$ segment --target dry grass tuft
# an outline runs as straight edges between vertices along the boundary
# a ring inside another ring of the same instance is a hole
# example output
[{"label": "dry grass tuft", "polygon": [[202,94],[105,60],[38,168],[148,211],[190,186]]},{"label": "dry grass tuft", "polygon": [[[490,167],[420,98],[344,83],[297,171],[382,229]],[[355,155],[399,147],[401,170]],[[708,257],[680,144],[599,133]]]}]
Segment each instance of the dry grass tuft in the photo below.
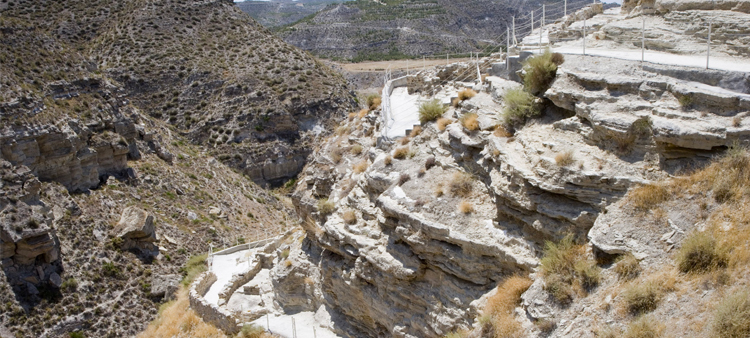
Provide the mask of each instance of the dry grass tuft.
[{"label": "dry grass tuft", "polygon": [[390,155],[387,155],[384,160],[384,165],[389,166],[392,164],[392,159],[394,158]]},{"label": "dry grass tuft", "polygon": [[436,197],[440,197],[444,195],[444,191],[442,182],[441,182],[439,183],[438,183],[434,190],[435,195]]},{"label": "dry grass tuft", "polygon": [[410,150],[408,146],[404,146],[406,147],[402,147],[395,149],[393,154],[393,158],[400,159],[404,159],[409,154],[409,150]]},{"label": "dry grass tuft", "polygon": [[411,141],[409,136],[405,137],[403,137],[400,141],[401,145],[406,145]]},{"label": "dry grass tuft", "polygon": [[540,262],[540,270],[545,280],[545,289],[560,303],[567,306],[572,300],[576,288],[585,291],[597,286],[600,281],[600,273],[601,269],[595,264],[594,260],[587,256],[584,245],[578,245],[574,243],[573,236],[569,234],[563,238],[560,242],[556,243],[548,241],[545,244],[544,254]]},{"label": "dry grass tuft", "polygon": [[473,113],[470,113],[463,115],[460,120],[461,123],[463,127],[470,131],[474,131],[479,129],[479,125],[478,118],[477,114]]},{"label": "dry grass tuft", "polygon": [[635,256],[631,253],[627,253],[627,254],[620,256],[614,268],[620,279],[627,280],[631,280],[637,278],[641,271],[641,268],[639,262]]},{"label": "dry grass tuft", "polygon": [[366,101],[367,105],[369,108],[369,110],[374,110],[378,108],[381,104],[382,103],[382,99],[380,95],[376,94],[372,94],[367,96]]},{"label": "dry grass tuft", "polygon": [[470,196],[473,190],[473,177],[466,173],[460,172],[456,172],[453,176],[449,184],[449,189],[454,196],[466,197]]},{"label": "dry grass tuft", "polygon": [[365,117],[369,112],[369,110],[367,109],[361,109],[357,115],[358,118],[361,119]]},{"label": "dry grass tuft", "polygon": [[458,92],[458,98],[460,101],[464,101],[471,98],[475,97],[478,94],[472,89],[468,88]]},{"label": "dry grass tuft", "polygon": [[272,338],[273,336],[267,333],[262,327],[250,324],[251,325],[244,325],[236,337],[237,338]]},{"label": "dry grass tuft", "polygon": [[555,161],[558,166],[565,167],[571,165],[576,162],[573,153],[573,151],[569,150],[568,150],[557,154],[555,157]]},{"label": "dry grass tuft", "polygon": [[369,166],[367,160],[364,160],[358,163],[353,166],[353,171],[358,174],[361,173],[362,173],[367,170],[368,166]]},{"label": "dry grass tuft", "polygon": [[716,337],[723,338],[733,338],[750,337],[750,293],[746,290],[727,295],[717,307],[712,326],[712,330]]},{"label": "dry grass tuft", "polygon": [[459,205],[459,209],[461,213],[467,214],[471,213],[475,211],[473,204],[471,202],[464,200],[462,201],[461,201]]},{"label": "dry grass tuft", "polygon": [[628,197],[632,204],[638,209],[645,210],[649,210],[670,199],[672,195],[668,186],[664,184],[657,183],[653,184],[641,185],[630,191]]},{"label": "dry grass tuft", "polygon": [[623,291],[622,295],[626,309],[631,315],[636,316],[655,310],[667,292],[675,291],[676,277],[666,273],[661,273],[649,277],[648,279],[644,280],[639,283],[633,284]]},{"label": "dry grass tuft", "polygon": [[682,245],[677,254],[676,259],[679,270],[684,273],[708,272],[718,268],[726,267],[728,262],[728,256],[725,249],[719,245],[713,235],[708,232],[693,232],[683,241]]},{"label": "dry grass tuft", "polygon": [[415,126],[412,130],[409,135],[410,138],[413,138],[421,134],[422,130],[422,127],[420,126]]},{"label": "dry grass tuft", "polygon": [[220,338],[227,338],[218,328],[204,322],[190,307],[186,288],[180,288],[177,292],[177,297],[175,301],[170,303],[148,327],[145,331],[139,334],[137,338],[160,338],[183,337]]},{"label": "dry grass tuft", "polygon": [[520,296],[531,286],[532,282],[529,278],[518,276],[512,276],[499,285],[495,294],[488,299],[483,312],[485,317],[489,319],[488,324],[492,325],[493,330],[495,333],[495,337],[523,337],[523,330],[519,322],[515,320],[513,311],[520,301]]},{"label": "dry grass tuft", "polygon": [[398,185],[400,186],[407,182],[411,179],[410,175],[407,173],[401,173],[399,177],[399,180]]},{"label": "dry grass tuft", "polygon": [[732,120],[732,126],[736,128],[741,127],[742,123],[742,117],[740,116],[734,116]]},{"label": "dry grass tuft", "polygon": [[429,156],[425,161],[424,167],[426,171],[430,169],[436,165],[436,158],[433,156]]},{"label": "dry grass tuft", "polygon": [[352,154],[356,156],[361,154],[363,150],[363,147],[360,145],[359,144],[355,144],[350,150]]},{"label": "dry grass tuft", "polygon": [[448,125],[454,122],[450,119],[446,118],[439,118],[437,121],[437,126],[439,131],[444,131]]},{"label": "dry grass tuft", "polygon": [[508,131],[504,126],[500,125],[497,125],[493,133],[494,136],[499,137],[510,137],[514,135]]},{"label": "dry grass tuft", "polygon": [[328,215],[332,213],[335,209],[335,204],[331,201],[325,198],[318,200],[316,207],[317,207],[318,212],[319,212],[323,215]]},{"label": "dry grass tuft", "polygon": [[655,338],[662,337],[665,328],[664,324],[658,322],[652,318],[644,316],[639,318],[634,321],[628,326],[627,330],[622,337],[625,338]]},{"label": "dry grass tuft", "polygon": [[348,114],[348,118],[350,121],[354,119],[357,115],[358,114],[353,112]]},{"label": "dry grass tuft", "polygon": [[343,150],[340,148],[337,147],[333,149],[330,154],[331,158],[332,161],[337,164],[340,163],[341,160],[343,156]]},{"label": "dry grass tuft", "polygon": [[424,124],[428,122],[433,121],[439,118],[446,112],[447,108],[438,100],[432,100],[421,104],[418,111],[419,115],[420,122]]},{"label": "dry grass tuft", "polygon": [[351,225],[356,223],[357,221],[356,213],[352,210],[346,210],[342,215],[342,217],[345,222],[346,223]]}]

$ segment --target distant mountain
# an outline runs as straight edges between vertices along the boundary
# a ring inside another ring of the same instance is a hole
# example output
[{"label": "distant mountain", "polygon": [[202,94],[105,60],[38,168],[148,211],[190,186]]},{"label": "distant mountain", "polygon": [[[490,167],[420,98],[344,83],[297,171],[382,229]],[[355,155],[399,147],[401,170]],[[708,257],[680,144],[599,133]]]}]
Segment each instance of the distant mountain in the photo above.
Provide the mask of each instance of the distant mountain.
[{"label": "distant mountain", "polygon": [[237,6],[243,11],[247,13],[265,27],[276,27],[291,24],[316,13],[324,9],[328,5],[332,3],[340,3],[344,0],[335,1],[327,0],[302,0],[298,1],[284,0],[278,0],[276,1],[252,1],[236,2]]},{"label": "distant mountain", "polygon": [[494,43],[511,23],[511,17],[540,7],[541,1],[513,0],[472,0],[459,2],[448,0],[358,0],[340,4],[331,4],[318,13],[278,30],[280,36],[289,43],[323,57],[362,60],[390,59],[441,53],[467,53]]}]

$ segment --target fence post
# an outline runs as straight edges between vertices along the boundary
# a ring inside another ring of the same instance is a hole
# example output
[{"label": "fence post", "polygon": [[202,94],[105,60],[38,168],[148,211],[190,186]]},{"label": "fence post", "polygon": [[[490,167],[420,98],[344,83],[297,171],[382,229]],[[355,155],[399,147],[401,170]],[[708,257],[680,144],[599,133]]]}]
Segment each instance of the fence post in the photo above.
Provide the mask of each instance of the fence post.
[{"label": "fence post", "polygon": [[586,55],[585,51],[586,39],[586,19],[584,15],[583,26],[583,53],[584,57]]},{"label": "fence post", "polygon": [[707,45],[707,54],[706,69],[709,69],[710,49],[711,41],[712,23],[710,20],[709,22],[708,38]]},{"label": "fence post", "polygon": [[513,16],[512,19],[512,29],[513,39],[512,39],[515,46],[517,43],[517,41],[515,31],[515,16]]},{"label": "fence post", "polygon": [[567,16],[567,0],[564,0],[564,16]]},{"label": "fence post", "polygon": [[645,60],[645,15],[641,14],[643,15],[642,28],[642,62],[646,61]]},{"label": "fence post", "polygon": [[449,64],[449,53],[447,53],[446,56],[446,66],[449,66],[450,62]]},{"label": "fence post", "polygon": [[268,319],[268,314],[266,314],[267,327],[267,331],[271,332],[270,328],[269,317]]},{"label": "fence post", "polygon": [[423,57],[423,72],[427,71],[426,70],[426,60],[424,55]]},{"label": "fence post", "polygon": [[506,29],[506,70],[509,70],[509,65],[510,47],[509,49],[510,43],[510,30],[507,26]]},{"label": "fence post", "polygon": [[529,34],[533,34],[534,26],[534,15],[533,11],[530,12],[531,18],[531,33]]},{"label": "fence post", "polygon": [[539,52],[541,55],[542,51],[542,45],[543,29],[545,21],[546,11],[546,6],[544,3],[542,6],[542,16],[540,24],[540,31],[539,48]]}]

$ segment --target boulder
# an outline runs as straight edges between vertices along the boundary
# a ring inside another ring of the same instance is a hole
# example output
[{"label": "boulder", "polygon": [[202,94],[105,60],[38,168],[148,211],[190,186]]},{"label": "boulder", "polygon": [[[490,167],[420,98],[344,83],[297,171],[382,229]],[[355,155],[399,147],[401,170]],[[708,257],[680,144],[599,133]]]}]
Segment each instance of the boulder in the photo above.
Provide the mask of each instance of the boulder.
[{"label": "boulder", "polygon": [[151,288],[150,292],[152,296],[167,299],[171,299],[178,288],[179,283],[181,279],[181,276],[176,274],[169,274],[167,275],[153,275],[151,281]]},{"label": "boulder", "polygon": [[141,209],[136,207],[128,207],[122,212],[120,220],[113,231],[114,236],[124,239],[130,239],[138,241],[152,242],[156,241],[155,229],[153,223],[153,216]]}]

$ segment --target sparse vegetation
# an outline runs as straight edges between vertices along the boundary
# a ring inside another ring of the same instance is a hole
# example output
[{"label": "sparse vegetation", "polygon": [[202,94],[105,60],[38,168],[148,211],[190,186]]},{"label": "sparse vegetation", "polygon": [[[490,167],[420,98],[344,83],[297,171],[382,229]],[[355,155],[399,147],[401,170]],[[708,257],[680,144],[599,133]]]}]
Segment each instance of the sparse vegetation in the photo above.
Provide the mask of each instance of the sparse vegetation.
[{"label": "sparse vegetation", "polygon": [[615,271],[618,275],[620,279],[627,280],[631,280],[637,278],[641,271],[641,268],[638,260],[632,253],[628,253],[619,257],[617,262],[614,267]]},{"label": "sparse vegetation", "polygon": [[137,336],[139,338],[164,338],[184,336],[186,337],[227,338],[220,330],[213,326],[204,322],[190,307],[186,289],[181,287],[177,294],[177,299],[166,306],[161,310],[156,320],[151,323],[146,330]]},{"label": "sparse vegetation", "polygon": [[394,158],[390,155],[387,155],[384,159],[384,165],[386,166],[390,166],[392,163],[392,159]]},{"label": "sparse vegetation", "polygon": [[473,89],[467,88],[458,92],[458,98],[460,101],[464,101],[471,98],[475,97],[477,94]]},{"label": "sparse vegetation", "polygon": [[652,311],[656,309],[666,293],[674,290],[675,280],[673,276],[669,276],[665,274],[658,274],[638,283],[633,284],[626,289],[622,294],[625,306],[628,312],[634,316],[637,316]]},{"label": "sparse vegetation", "polygon": [[658,322],[652,318],[647,316],[642,316],[637,319],[630,324],[627,328],[626,332],[624,333],[623,338],[658,338],[663,336],[663,332],[665,327],[664,324]]},{"label": "sparse vegetation", "polygon": [[409,153],[409,147],[407,146],[403,146],[405,147],[400,147],[394,150],[393,154],[393,158],[400,159],[404,159]]},{"label": "sparse vegetation", "polygon": [[253,324],[244,325],[240,331],[235,338],[269,338],[274,337],[269,334],[261,327]]},{"label": "sparse vegetation", "polygon": [[402,185],[411,179],[410,175],[407,173],[401,173],[399,177],[399,180],[398,185],[400,186]]},{"label": "sparse vegetation", "polygon": [[728,257],[724,249],[715,239],[712,234],[705,232],[693,232],[684,240],[676,256],[676,260],[679,270],[684,273],[699,272],[707,272],[717,268],[727,267]]},{"label": "sparse vegetation", "polygon": [[[529,94],[538,95],[547,90],[555,78],[558,66],[564,62],[562,55],[553,55],[559,53],[551,53],[548,49],[542,54],[528,58],[524,63],[523,68],[525,72],[523,80],[524,82],[524,88]],[[559,64],[555,62],[560,62]]]},{"label": "sparse vegetation", "polygon": [[356,173],[362,173],[367,170],[367,169],[369,165],[367,161],[368,160],[364,160],[358,163],[353,166],[353,171]]},{"label": "sparse vegetation", "polygon": [[726,296],[716,308],[712,326],[712,330],[715,336],[719,338],[739,338],[750,337],[750,293],[746,290],[735,292]]},{"label": "sparse vegetation", "polygon": [[466,200],[462,200],[459,205],[459,209],[461,213],[468,214],[474,212],[474,207],[472,203]]},{"label": "sparse vegetation", "polygon": [[202,273],[207,270],[206,262],[207,254],[203,254],[189,258],[185,266],[181,270],[183,277],[181,282],[183,286],[187,287]]},{"label": "sparse vegetation", "polygon": [[575,161],[573,153],[574,152],[570,150],[566,150],[557,154],[555,157],[555,161],[558,166],[562,167],[566,167],[571,165],[576,162]]},{"label": "sparse vegetation", "polygon": [[415,126],[412,130],[409,135],[410,138],[413,138],[421,134],[422,130],[422,127],[420,126]]},{"label": "sparse vegetation", "polygon": [[519,322],[514,319],[514,309],[519,304],[521,295],[531,286],[532,282],[529,278],[518,276],[512,276],[499,285],[495,294],[489,297],[483,311],[483,317],[486,320],[479,320],[487,325],[491,325],[495,333],[495,337],[519,337],[523,336],[523,330]]},{"label": "sparse vegetation", "polygon": [[435,166],[436,162],[436,160],[434,156],[429,156],[425,161],[424,167],[426,171],[427,170],[428,170]]},{"label": "sparse vegetation", "polygon": [[520,88],[515,88],[511,89],[508,89],[504,94],[503,98],[505,106],[501,117],[505,124],[511,126],[524,124],[527,119],[538,115],[540,111],[535,101],[535,97],[527,92]]},{"label": "sparse vegetation", "polygon": [[544,254],[540,262],[540,270],[545,280],[545,289],[560,303],[564,305],[571,302],[576,288],[584,291],[596,287],[600,281],[600,269],[591,258],[586,255],[585,246],[575,244],[573,235],[568,234],[560,242],[556,243],[548,241],[545,244]]},{"label": "sparse vegetation", "polygon": [[346,210],[342,215],[342,217],[345,223],[352,225],[352,224],[356,224],[357,220],[356,213],[352,210]]},{"label": "sparse vegetation", "polygon": [[473,178],[471,175],[461,172],[455,172],[449,184],[449,189],[451,193],[455,196],[465,197],[469,197],[473,190]]},{"label": "sparse vegetation", "polygon": [[666,201],[672,196],[667,186],[663,184],[655,183],[657,184],[651,184],[641,185],[631,190],[628,196],[629,199],[637,209],[645,210],[649,210]]},{"label": "sparse vegetation", "polygon": [[682,95],[678,97],[678,101],[680,105],[683,109],[690,109],[694,103],[693,98],[691,95],[687,94],[686,95]]},{"label": "sparse vegetation", "polygon": [[371,94],[366,97],[366,103],[368,107],[370,110],[374,110],[378,108],[381,104],[382,103],[382,99],[380,95],[376,94]]},{"label": "sparse vegetation", "polygon": [[361,154],[363,150],[363,147],[361,146],[362,145],[356,144],[351,148],[351,153],[356,156]]},{"label": "sparse vegetation", "polygon": [[443,105],[439,100],[432,100],[424,103],[420,105],[418,112],[419,112],[419,119],[422,124],[433,121],[441,117],[445,113],[446,109]]},{"label": "sparse vegetation", "polygon": [[316,208],[321,215],[328,215],[332,213],[335,209],[335,204],[331,201],[330,201],[326,198],[325,198],[318,200]]},{"label": "sparse vegetation", "polygon": [[436,124],[439,131],[444,131],[448,125],[454,122],[450,119],[441,117],[441,118],[438,119]]},{"label": "sparse vegetation", "polygon": [[470,131],[474,131],[479,129],[478,117],[477,114],[473,113],[467,113],[461,117],[460,121],[463,127]]}]

